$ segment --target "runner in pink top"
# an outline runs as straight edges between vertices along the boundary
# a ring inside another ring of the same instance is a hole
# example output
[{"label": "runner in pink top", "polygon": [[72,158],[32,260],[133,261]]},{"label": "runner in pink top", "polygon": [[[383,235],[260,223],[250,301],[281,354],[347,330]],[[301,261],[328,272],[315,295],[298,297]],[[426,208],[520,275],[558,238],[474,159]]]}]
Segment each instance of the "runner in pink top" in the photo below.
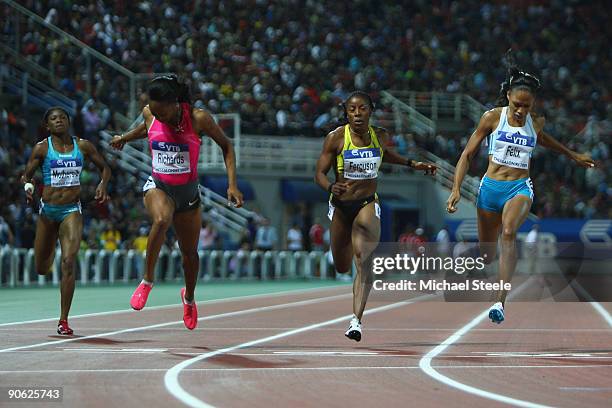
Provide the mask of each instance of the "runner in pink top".
[{"label": "runner in pink top", "polygon": [[181,185],[197,180],[197,166],[201,141],[199,137],[193,130],[190,107],[189,103],[181,103],[180,108],[182,112],[181,119],[177,128],[157,120],[153,117],[152,123],[148,131],[149,146],[152,156],[152,173],[154,178],[171,185]]},{"label": "runner in pink top", "polygon": [[141,310],[145,305],[153,284],[155,265],[168,228],[174,226],[182,256],[185,279],[185,288],[181,289],[181,299],[184,306],[184,324],[191,331],[197,326],[197,309],[194,300],[194,294],[199,267],[199,259],[197,250],[201,221],[200,196],[197,169],[202,133],[214,140],[222,150],[227,170],[229,187],[227,191],[228,202],[239,208],[243,203],[242,193],[237,189],[235,155],[232,144],[207,111],[191,108],[188,86],[181,82],[176,75],[163,75],[152,80],[148,90],[150,102],[143,110],[144,123],[125,134],[113,137],[110,144],[117,149],[122,149],[126,142],[148,136],[152,160],[152,174],[144,185],[144,203],[153,223],[148,237],[146,255],[146,268],[144,278],[133,294],[130,303],[135,310]]}]

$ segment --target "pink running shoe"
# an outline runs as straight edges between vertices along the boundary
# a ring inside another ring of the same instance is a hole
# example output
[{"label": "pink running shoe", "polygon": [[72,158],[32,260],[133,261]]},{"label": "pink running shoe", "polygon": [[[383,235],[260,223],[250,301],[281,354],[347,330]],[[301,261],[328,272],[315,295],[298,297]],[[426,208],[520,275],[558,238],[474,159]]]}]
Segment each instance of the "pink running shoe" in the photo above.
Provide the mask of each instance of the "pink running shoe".
[{"label": "pink running shoe", "polygon": [[184,308],[184,314],[183,318],[185,326],[187,329],[191,330],[195,329],[197,325],[198,317],[197,307],[195,301],[191,304],[187,304],[185,300],[185,288],[181,288],[181,298]]},{"label": "pink running shoe", "polygon": [[139,310],[143,309],[146,304],[149,294],[152,288],[152,285],[148,285],[141,282],[137,288],[134,292],[131,298],[130,303],[131,307],[135,310]]},{"label": "pink running shoe", "polygon": [[69,326],[67,320],[60,320],[58,323],[57,332],[58,334],[63,335],[73,335],[73,331]]}]

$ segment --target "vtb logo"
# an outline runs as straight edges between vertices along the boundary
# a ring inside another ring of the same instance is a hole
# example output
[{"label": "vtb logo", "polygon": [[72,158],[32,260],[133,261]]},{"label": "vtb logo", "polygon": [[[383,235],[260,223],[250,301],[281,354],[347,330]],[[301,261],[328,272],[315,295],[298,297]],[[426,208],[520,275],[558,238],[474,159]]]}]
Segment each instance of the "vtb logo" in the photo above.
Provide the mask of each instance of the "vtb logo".
[{"label": "vtb logo", "polygon": [[502,131],[498,131],[499,136],[497,140],[503,141],[514,144],[524,146],[533,146],[533,138],[527,135],[523,135],[519,132],[513,133]]},{"label": "vtb logo", "polygon": [[361,158],[370,158],[374,157],[373,152],[368,150],[364,150],[354,149],[350,153],[354,156],[358,156]]}]

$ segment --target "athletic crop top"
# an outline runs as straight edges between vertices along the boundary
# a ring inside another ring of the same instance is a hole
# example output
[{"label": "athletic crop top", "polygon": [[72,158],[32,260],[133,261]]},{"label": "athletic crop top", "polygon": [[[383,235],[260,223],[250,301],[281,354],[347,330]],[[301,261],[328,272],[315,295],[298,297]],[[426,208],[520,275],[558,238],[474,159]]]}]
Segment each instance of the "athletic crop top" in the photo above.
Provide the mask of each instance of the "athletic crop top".
[{"label": "athletic crop top", "polygon": [[530,114],[527,115],[525,125],[521,127],[516,127],[509,125],[507,118],[507,111],[508,107],[503,106],[498,126],[488,137],[488,154],[492,156],[492,161],[497,164],[522,169],[528,169],[531,156],[537,142],[537,134],[533,125],[533,121]]},{"label": "athletic crop top", "polygon": [[59,152],[54,149],[51,136],[47,137],[48,146],[48,150],[42,165],[43,183],[44,185],[58,188],[80,186],[80,177],[83,165],[83,156],[78,146],[77,139],[73,136],[73,147],[72,151],[64,153]]},{"label": "athletic crop top", "polygon": [[359,147],[354,145],[351,139],[349,125],[345,125],[344,130],[344,143],[342,151],[337,156],[337,169],[339,174],[342,173],[345,179],[373,179],[378,177],[378,170],[381,164],[383,155],[383,148],[381,147],[376,134],[373,128],[369,125],[369,132],[371,140],[369,146]]},{"label": "athletic crop top", "polygon": [[148,131],[148,137],[152,160],[152,173],[154,177],[165,183],[172,185],[179,185],[188,183],[197,179],[197,169],[201,140],[193,129],[191,117],[191,106],[186,103],[181,103],[182,111],[181,126],[177,129],[162,122],[153,117],[153,121]]}]

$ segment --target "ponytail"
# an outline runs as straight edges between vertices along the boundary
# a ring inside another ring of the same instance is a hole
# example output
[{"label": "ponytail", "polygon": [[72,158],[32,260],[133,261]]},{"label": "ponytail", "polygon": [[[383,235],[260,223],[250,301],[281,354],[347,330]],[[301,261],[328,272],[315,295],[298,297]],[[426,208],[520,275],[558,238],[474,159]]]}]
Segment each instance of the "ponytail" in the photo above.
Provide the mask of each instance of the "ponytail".
[{"label": "ponytail", "polygon": [[506,53],[504,59],[505,64],[508,68],[507,76],[505,81],[501,83],[499,96],[496,102],[496,106],[507,106],[509,103],[507,96],[508,92],[515,89],[522,89],[527,91],[536,96],[538,91],[541,87],[539,79],[534,75],[520,70],[516,63],[514,56],[510,48]]}]

